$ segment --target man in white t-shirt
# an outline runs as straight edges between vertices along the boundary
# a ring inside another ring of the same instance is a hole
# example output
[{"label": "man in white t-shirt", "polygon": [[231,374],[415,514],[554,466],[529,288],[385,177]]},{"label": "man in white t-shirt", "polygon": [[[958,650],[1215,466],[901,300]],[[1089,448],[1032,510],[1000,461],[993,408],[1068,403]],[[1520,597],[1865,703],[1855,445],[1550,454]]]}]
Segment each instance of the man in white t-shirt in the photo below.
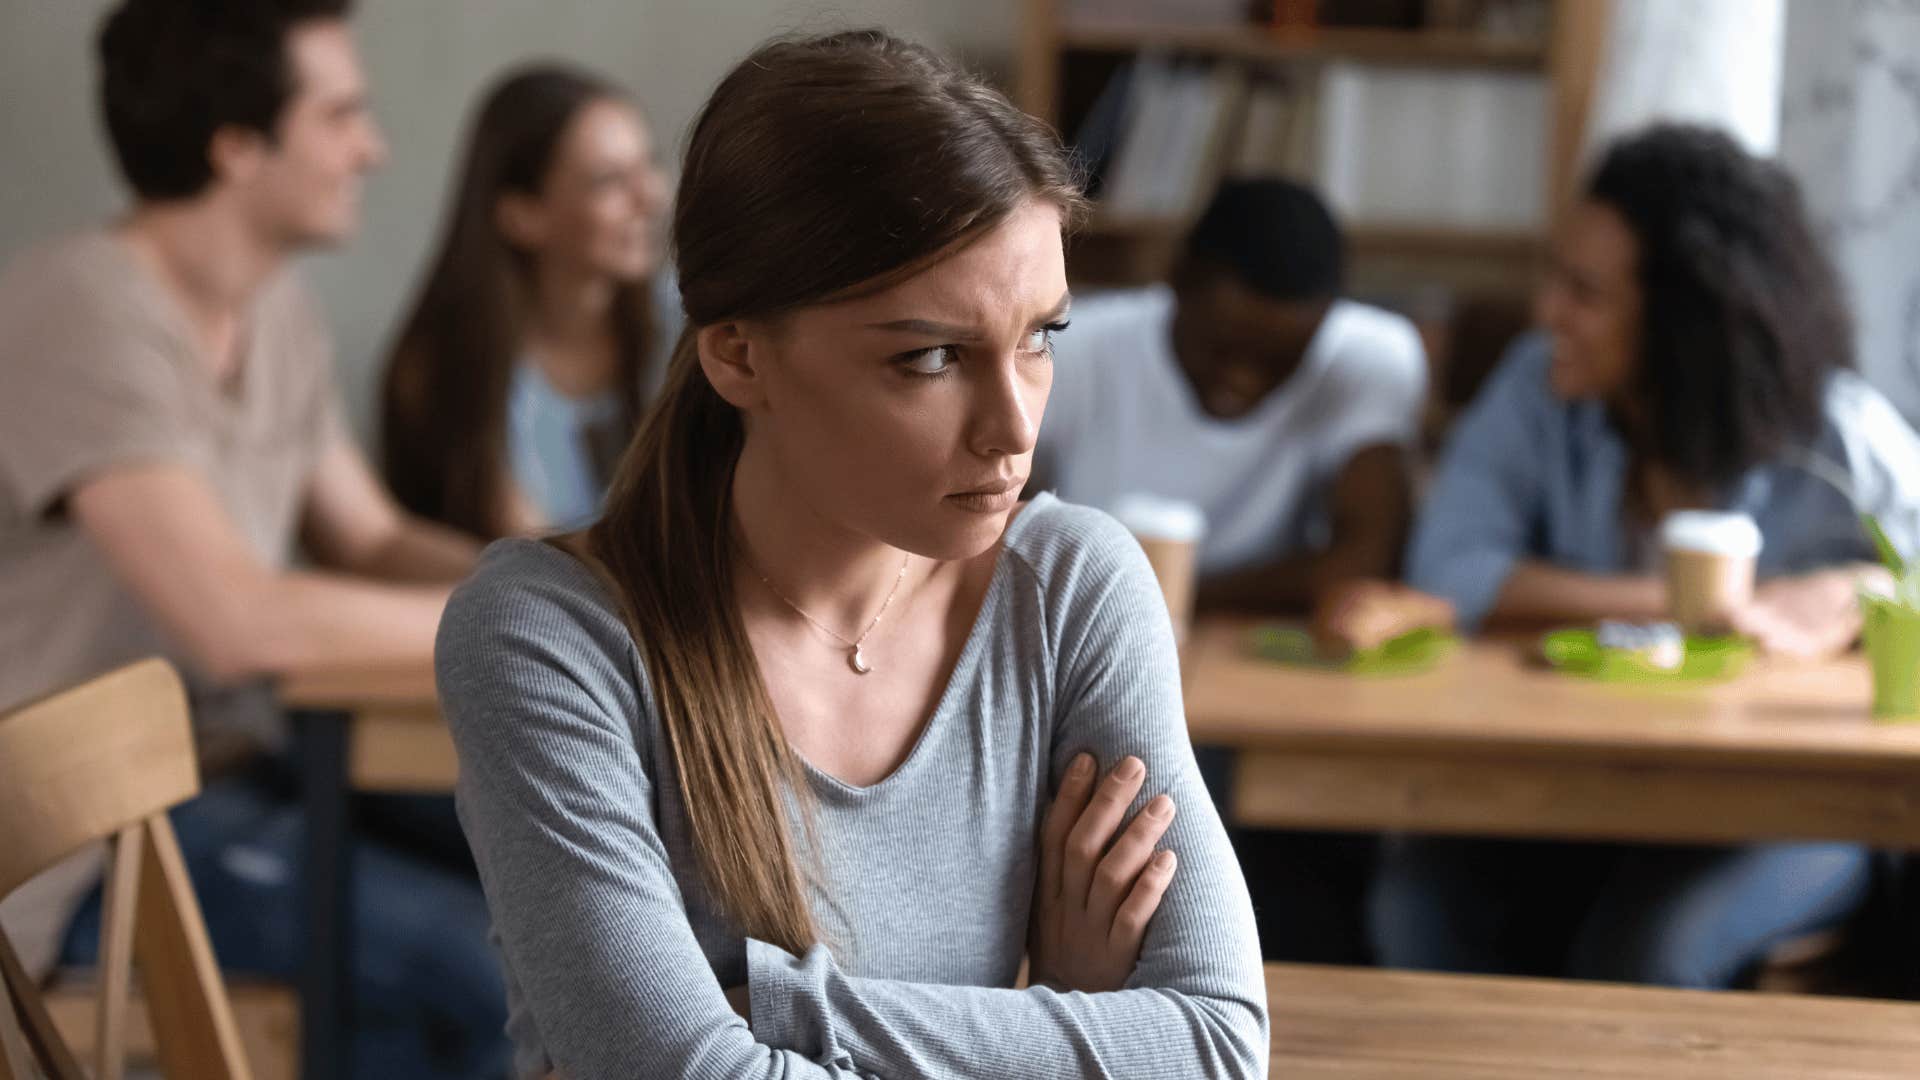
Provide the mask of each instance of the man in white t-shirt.
[{"label": "man in white t-shirt", "polygon": [[[1344,621],[1378,622],[1379,604],[1357,604],[1352,596],[1402,595],[1380,581],[1396,577],[1411,516],[1409,461],[1428,380],[1424,348],[1409,320],[1343,297],[1343,237],[1327,208],[1310,190],[1285,180],[1231,182],[1220,190],[1186,242],[1172,285],[1096,297],[1075,305],[1070,328],[1055,340],[1054,380],[1035,458],[1036,487],[1052,487],[1066,499],[1111,509],[1128,494],[1142,493],[1195,503],[1208,518],[1199,558],[1198,605],[1202,608],[1301,614],[1324,603],[1323,629],[1352,640]],[[1361,915],[1376,847],[1372,837],[1237,831],[1233,837],[1256,904],[1267,959],[1352,964],[1370,961]],[[1224,756],[1202,754],[1210,777],[1224,777]]]},{"label": "man in white t-shirt", "polygon": [[1309,189],[1285,180],[1248,180],[1224,185],[1188,238],[1171,285],[1102,295],[1075,306],[1071,328],[1056,340],[1053,388],[1041,428],[1035,475],[1064,498],[1109,509],[1128,494],[1141,493],[1193,502],[1207,515],[1207,532],[1199,554],[1200,608],[1305,613],[1331,587],[1350,580],[1395,578],[1411,515],[1408,450],[1415,440],[1427,382],[1425,351],[1412,324],[1402,316],[1343,298],[1343,239],[1327,208]]}]

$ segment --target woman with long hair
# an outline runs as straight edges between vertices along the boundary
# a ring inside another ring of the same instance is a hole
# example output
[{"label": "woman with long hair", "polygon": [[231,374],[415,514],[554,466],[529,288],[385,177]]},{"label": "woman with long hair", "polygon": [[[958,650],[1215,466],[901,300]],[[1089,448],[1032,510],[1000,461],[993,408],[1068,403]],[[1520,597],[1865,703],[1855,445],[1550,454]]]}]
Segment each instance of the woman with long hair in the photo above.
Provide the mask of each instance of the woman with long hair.
[{"label": "woman with long hair", "polygon": [[512,987],[510,1026],[526,1076],[551,1067],[570,1080],[624,1077],[1259,1076],[1269,1053],[1259,951],[1246,889],[1187,742],[1173,630],[1144,553],[1114,520],[1046,497],[1019,504],[1051,378],[1050,339],[1068,320],[1062,234],[1083,207],[1075,175],[1052,132],[928,50],[866,30],[768,44],[731,71],[700,113],[686,153],[671,235],[688,328],[597,523],[584,534],[497,543],[451,604],[438,641],[439,690],[461,755],[460,811],[480,869]]},{"label": "woman with long hair", "polygon": [[[1545,333],[1522,340],[1458,424],[1420,518],[1407,562],[1410,584],[1451,600],[1463,623],[1666,619],[1667,597],[1657,567],[1659,523],[1673,510],[1734,510],[1752,516],[1762,539],[1754,601],[1733,614],[1734,627],[1774,653],[1816,657],[1846,648],[1860,631],[1858,589],[1885,578],[1858,515],[1870,510],[1909,553],[1920,538],[1920,442],[1889,403],[1852,371],[1852,337],[1841,290],[1789,175],[1715,130],[1661,125],[1609,147],[1564,223],[1537,310]],[[1775,943],[1841,922],[1868,892],[1869,855],[1852,844],[1804,844],[1690,848],[1421,839],[1403,843],[1383,865],[1372,904],[1378,954],[1394,966],[1573,975],[1716,988],[1740,983]]]},{"label": "woman with long hair", "polygon": [[391,350],[384,381],[382,431],[386,478],[400,501],[414,512],[486,538],[585,524],[597,512],[617,454],[626,445],[664,360],[663,332],[677,333],[680,315],[660,266],[667,193],[645,118],[620,90],[597,76],[567,67],[542,65],[511,71],[492,86],[475,115],[438,254]]}]

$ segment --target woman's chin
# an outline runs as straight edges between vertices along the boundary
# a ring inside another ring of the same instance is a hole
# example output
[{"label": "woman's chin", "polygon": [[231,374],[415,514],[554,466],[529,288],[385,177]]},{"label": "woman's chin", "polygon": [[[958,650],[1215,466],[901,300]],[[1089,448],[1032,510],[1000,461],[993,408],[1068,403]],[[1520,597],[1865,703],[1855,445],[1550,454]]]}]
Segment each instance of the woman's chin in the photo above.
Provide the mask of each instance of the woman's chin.
[{"label": "woman's chin", "polygon": [[981,512],[970,509],[962,510],[943,505],[938,522],[928,522],[928,527],[914,530],[918,534],[906,542],[895,541],[897,546],[926,558],[949,562],[965,561],[981,555],[996,547],[1005,531],[1012,510]]}]

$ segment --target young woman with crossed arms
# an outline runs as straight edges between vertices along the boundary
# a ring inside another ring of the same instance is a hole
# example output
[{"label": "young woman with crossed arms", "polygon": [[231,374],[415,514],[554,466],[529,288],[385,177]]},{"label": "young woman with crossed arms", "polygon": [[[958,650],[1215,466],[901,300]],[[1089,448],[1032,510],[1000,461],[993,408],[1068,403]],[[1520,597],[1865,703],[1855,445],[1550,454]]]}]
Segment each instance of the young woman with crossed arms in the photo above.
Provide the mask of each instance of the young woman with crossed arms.
[{"label": "young woman with crossed arms", "polygon": [[[1111,518],[1046,497],[1017,505],[1050,385],[1049,338],[1068,318],[1061,235],[1082,205],[1071,169],[1051,132],[926,50],[868,31],[763,46],[723,80],[694,126],[675,208],[674,253],[689,327],[595,526],[557,541],[503,540],[454,599],[440,633],[439,689],[461,753],[460,805],[504,953],[520,1071],[583,1080],[639,1077],[1264,1076],[1268,1047],[1262,973],[1246,888],[1192,760],[1169,621],[1143,553]],[[1031,985],[1014,988],[1025,956]]]}]

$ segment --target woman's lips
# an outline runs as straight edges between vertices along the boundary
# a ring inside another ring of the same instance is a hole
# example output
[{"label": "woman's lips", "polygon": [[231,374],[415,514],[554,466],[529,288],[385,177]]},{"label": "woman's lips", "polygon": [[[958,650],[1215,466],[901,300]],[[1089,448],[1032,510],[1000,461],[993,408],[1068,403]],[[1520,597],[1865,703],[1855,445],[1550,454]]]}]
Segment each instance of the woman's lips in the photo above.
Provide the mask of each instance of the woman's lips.
[{"label": "woman's lips", "polygon": [[945,497],[948,502],[966,511],[984,514],[998,513],[1011,509],[1018,501],[1022,488],[1018,481],[1010,481],[1003,485],[993,485],[974,490],[952,494]]}]

